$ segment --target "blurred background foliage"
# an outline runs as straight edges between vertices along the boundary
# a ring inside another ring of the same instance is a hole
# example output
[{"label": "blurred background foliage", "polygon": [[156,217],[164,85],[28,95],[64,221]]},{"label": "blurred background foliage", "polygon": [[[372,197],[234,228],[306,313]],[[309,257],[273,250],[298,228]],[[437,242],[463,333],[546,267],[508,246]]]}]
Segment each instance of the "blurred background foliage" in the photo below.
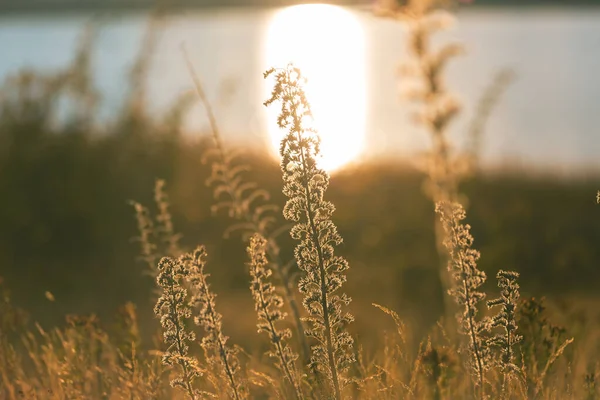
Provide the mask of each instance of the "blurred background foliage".
[{"label": "blurred background foliage", "polygon": [[[0,273],[15,302],[45,326],[62,321],[65,314],[96,314],[107,320],[128,300],[138,304],[142,321],[150,322],[152,281],[141,274],[145,267],[139,259],[136,224],[130,199],[152,206],[154,181],[165,178],[176,230],[183,235],[182,244],[189,249],[202,242],[209,252],[209,268],[221,308],[234,307],[239,317],[228,329],[234,337],[255,326],[246,268],[245,247],[238,236],[223,240],[223,233],[230,222],[225,216],[211,215],[212,191],[204,185],[211,168],[200,161],[210,143],[208,134],[182,132],[183,119],[195,99],[185,95],[160,115],[149,113],[144,104],[144,75],[150,59],[152,37],[133,67],[129,99],[121,113],[111,120],[97,121],[96,108],[101,100],[91,84],[89,54],[93,45],[89,32],[83,35],[82,43],[70,68],[50,74],[31,70],[18,71],[3,82],[0,92]],[[559,304],[563,299],[597,297],[600,274],[600,211],[594,196],[600,183],[598,175],[565,179],[516,169],[481,172],[461,188],[469,199],[468,221],[482,256],[480,267],[492,277],[499,268],[520,271],[524,295],[545,294]],[[334,218],[345,241],[339,250],[351,263],[347,292],[354,298],[353,308],[359,321],[373,313],[371,302],[382,303],[424,327],[438,320],[441,304],[437,269],[439,264],[433,230],[434,209],[422,191],[423,176],[408,164],[371,161],[349,167],[333,175],[328,196],[337,208]],[[252,168],[248,176],[270,191],[276,204],[284,205],[278,163],[265,153],[248,150],[243,158]],[[284,254],[291,259],[293,243],[285,237],[282,243]],[[46,292],[52,293],[54,301],[47,299]]]}]

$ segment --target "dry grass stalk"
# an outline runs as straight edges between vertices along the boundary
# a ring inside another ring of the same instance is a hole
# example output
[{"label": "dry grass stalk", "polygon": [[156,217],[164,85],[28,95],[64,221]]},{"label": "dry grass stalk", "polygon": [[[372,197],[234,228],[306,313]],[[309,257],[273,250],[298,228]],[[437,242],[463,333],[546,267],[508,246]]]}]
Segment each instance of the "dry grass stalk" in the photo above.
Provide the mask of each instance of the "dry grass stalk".
[{"label": "dry grass stalk", "polygon": [[230,398],[236,400],[247,399],[246,389],[239,376],[240,366],[237,357],[237,348],[233,348],[227,345],[228,337],[222,334],[222,315],[216,311],[215,295],[210,289],[207,279],[209,275],[204,272],[205,265],[206,251],[204,247],[200,246],[193,253],[185,254],[180,258],[181,264],[186,266],[189,271],[189,279],[193,293],[189,305],[200,308],[198,313],[194,318],[195,324],[203,327],[206,334],[202,337],[201,345],[205,352],[209,365],[216,371],[227,386],[227,391]]},{"label": "dry grass stalk", "polygon": [[175,378],[171,380],[171,386],[180,388],[188,395],[189,399],[195,400],[200,397],[199,391],[194,388],[194,380],[201,375],[197,359],[188,355],[190,341],[194,343],[195,335],[193,331],[186,329],[185,320],[191,317],[192,309],[187,300],[187,292],[183,285],[183,279],[190,277],[190,272],[185,263],[165,257],[159,263],[158,270],[157,285],[163,289],[163,294],[158,300],[154,309],[155,314],[160,317],[160,321],[163,328],[163,338],[167,347],[162,358],[162,363],[168,366],[177,366],[181,368],[181,374]]},{"label": "dry grass stalk", "polygon": [[277,294],[274,286],[269,282],[272,273],[268,266],[266,254],[267,241],[257,233],[251,239],[247,250],[250,261],[249,265],[251,278],[250,288],[254,298],[255,306],[259,320],[258,325],[258,331],[267,333],[274,349],[268,354],[278,360],[277,365],[292,388],[292,394],[294,398],[299,400],[304,398],[302,391],[300,378],[295,363],[298,357],[286,343],[291,336],[291,330],[278,328],[278,323],[284,320],[287,314],[280,310],[283,305],[283,299]]},{"label": "dry grass stalk", "polygon": [[517,305],[519,298],[519,286],[517,282],[519,274],[512,271],[506,271],[500,270],[497,274],[498,285],[501,289],[501,293],[499,298],[487,302],[488,307],[500,307],[500,310],[491,319],[490,328],[499,328],[501,332],[491,337],[488,342],[491,348],[497,348],[500,352],[500,358],[496,361],[502,374],[502,379],[501,394],[502,398],[506,398],[510,396],[509,389],[511,382],[518,377],[519,369],[515,362],[515,348],[522,338],[517,332],[518,326],[516,320]]},{"label": "dry grass stalk", "polygon": [[485,334],[489,327],[489,321],[477,318],[478,306],[485,298],[485,294],[480,289],[486,279],[486,274],[477,268],[477,261],[480,256],[479,252],[472,248],[473,238],[470,233],[470,226],[462,223],[466,216],[464,210],[460,204],[439,202],[435,208],[440,217],[446,237],[444,243],[449,255],[448,270],[456,283],[449,293],[461,308],[459,320],[463,332],[468,339],[469,363],[474,376],[474,382],[480,399],[485,399],[486,372],[491,366],[490,352]]}]

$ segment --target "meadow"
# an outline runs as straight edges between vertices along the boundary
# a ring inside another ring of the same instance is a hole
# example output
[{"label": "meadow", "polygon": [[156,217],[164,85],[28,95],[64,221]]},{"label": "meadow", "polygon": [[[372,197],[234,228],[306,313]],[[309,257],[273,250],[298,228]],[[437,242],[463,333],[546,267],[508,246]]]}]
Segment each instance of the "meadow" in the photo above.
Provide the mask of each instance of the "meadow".
[{"label": "meadow", "polygon": [[[191,91],[158,116],[148,110],[144,83],[152,47],[153,20],[148,23],[149,39],[131,70],[127,104],[113,120],[98,123],[96,112],[100,100],[90,78],[90,42],[85,33],[71,67],[54,73],[30,70],[16,71],[0,88],[0,397],[8,399],[449,399],[600,399],[599,245],[600,176],[592,173],[568,178],[508,166],[492,170],[480,167],[477,142],[485,139],[485,122],[509,81],[501,75],[484,95],[466,149],[455,146],[447,132],[461,108],[454,94],[461,89],[445,87],[445,68],[462,50],[451,42],[432,47],[432,39],[452,16],[434,1],[415,1],[403,8],[374,10],[382,18],[395,18],[410,30],[406,47],[411,62],[399,68],[407,84],[400,112],[414,113],[414,134],[431,138],[431,149],[414,162],[368,161],[330,173],[320,167],[319,133],[313,127],[302,71],[291,65],[276,65],[264,75],[274,88],[265,105],[279,112],[278,124],[285,133],[278,161],[265,151],[244,149],[223,139],[193,64],[188,61]],[[192,138],[183,130],[183,119],[196,102],[205,110],[207,130]]]}]

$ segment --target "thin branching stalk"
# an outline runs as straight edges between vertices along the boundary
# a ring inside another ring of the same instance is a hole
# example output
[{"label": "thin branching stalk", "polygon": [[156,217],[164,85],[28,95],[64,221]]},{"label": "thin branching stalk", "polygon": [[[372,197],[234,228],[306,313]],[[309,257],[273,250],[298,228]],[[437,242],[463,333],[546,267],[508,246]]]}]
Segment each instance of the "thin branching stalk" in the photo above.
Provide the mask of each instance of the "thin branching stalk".
[{"label": "thin branching stalk", "polygon": [[134,208],[138,231],[139,236],[133,239],[140,243],[140,258],[147,266],[145,273],[155,279],[157,276],[157,269],[156,267],[159,256],[157,246],[155,243],[156,239],[156,234],[154,224],[149,211],[145,206],[137,202],[131,201],[130,203]]},{"label": "thin branching stalk", "polygon": [[492,317],[490,327],[500,329],[501,333],[494,335],[489,340],[490,347],[499,349],[500,353],[500,358],[497,362],[499,365],[502,376],[502,397],[505,398],[508,394],[508,386],[520,369],[515,363],[515,346],[521,341],[522,337],[517,334],[516,310],[519,297],[519,286],[517,282],[519,275],[517,272],[500,270],[497,274],[498,285],[501,289],[501,293],[499,298],[486,302],[489,308],[496,307],[500,307],[499,312]]},{"label": "thin branching stalk", "polygon": [[246,166],[232,165],[232,161],[235,155],[225,149],[218,125],[210,103],[207,98],[200,80],[189,58],[187,52],[183,49],[184,56],[188,70],[199,98],[205,110],[215,148],[215,156],[212,165],[212,172],[209,185],[215,185],[215,197],[218,201],[221,195],[226,195],[227,201],[221,201],[215,205],[214,210],[224,207],[229,210],[229,216],[239,222],[226,231],[226,235],[235,230],[242,230],[251,234],[258,233],[267,239],[267,254],[270,261],[269,266],[274,272],[283,289],[284,299],[292,314],[299,343],[306,363],[308,363],[310,355],[310,349],[304,331],[304,325],[301,319],[300,308],[294,294],[293,287],[294,283],[289,269],[281,260],[279,247],[276,242],[277,231],[281,230],[272,231],[273,218],[267,213],[278,210],[275,205],[267,204],[252,207],[252,203],[262,197],[267,202],[270,198],[270,194],[254,182],[250,182],[241,175],[246,170]]},{"label": "thin branching stalk", "polygon": [[165,253],[172,257],[177,257],[182,254],[182,251],[178,241],[181,239],[181,234],[175,233],[174,227],[171,214],[169,210],[170,204],[169,197],[165,190],[166,181],[162,179],[158,179],[155,181],[154,198],[158,213],[156,216],[156,224],[157,234],[160,241],[165,247]]},{"label": "thin branching stalk", "polygon": [[335,399],[342,399],[342,390],[347,381],[343,375],[354,361],[354,355],[352,350],[353,340],[345,328],[353,319],[352,315],[342,311],[352,300],[345,294],[335,294],[342,286],[346,279],[344,272],[350,267],[344,257],[334,256],[334,247],[343,241],[331,219],[335,206],[323,198],[329,182],[328,174],[317,166],[317,158],[320,154],[320,140],[314,129],[309,126],[312,118],[310,107],[303,88],[304,80],[300,70],[291,65],[281,70],[272,69],[264,73],[265,79],[274,73],[276,82],[271,97],[265,103],[266,107],[277,101],[281,102],[281,112],[278,118],[278,125],[287,132],[281,143],[280,152],[284,184],[283,193],[289,198],[283,210],[286,219],[296,223],[291,232],[291,237],[300,242],[294,251],[299,268],[305,273],[299,283],[299,291],[305,295],[303,303],[310,316],[306,319],[311,325],[307,335],[316,339],[317,343],[313,348],[311,363],[326,374]]},{"label": "thin branching stalk", "polygon": [[277,294],[274,286],[269,282],[272,274],[271,270],[267,268],[268,262],[266,254],[267,242],[262,236],[256,234],[251,237],[247,250],[250,261],[249,265],[251,280],[250,288],[254,298],[255,308],[258,315],[258,332],[266,332],[275,351],[268,352],[271,357],[275,357],[278,361],[277,365],[293,389],[294,398],[300,400],[304,398],[301,387],[295,362],[298,357],[286,343],[291,336],[291,331],[287,329],[281,329],[277,327],[278,322],[283,321],[287,314],[281,310],[283,299]]},{"label": "thin branching stalk", "polygon": [[461,222],[466,216],[465,211],[460,204],[440,202],[436,206],[436,211],[439,215],[446,236],[444,243],[449,255],[448,270],[455,282],[454,288],[448,292],[462,309],[459,320],[465,334],[469,339],[468,349],[470,354],[469,363],[475,377],[474,382],[478,390],[480,399],[485,399],[485,374],[490,366],[490,356],[485,333],[489,328],[489,320],[477,320],[478,306],[485,298],[485,293],[481,292],[480,288],[486,280],[486,274],[477,268],[477,261],[480,256],[479,252],[472,248],[473,238],[470,233],[470,226]]},{"label": "thin branching stalk", "polygon": [[489,119],[504,93],[515,79],[516,74],[511,68],[504,68],[497,72],[489,86],[485,88],[483,93],[477,104],[474,116],[469,125],[467,137],[469,141],[469,147],[466,151],[470,166],[470,170],[474,172],[479,168],[481,151],[482,153],[483,139],[486,125]]},{"label": "thin branching stalk", "polygon": [[405,96],[419,107],[414,116],[415,121],[426,129],[431,139],[431,148],[427,155],[428,192],[434,203],[441,201],[457,202],[459,179],[464,172],[461,158],[455,151],[449,138],[448,128],[461,110],[461,106],[455,95],[446,89],[445,80],[446,65],[454,58],[464,52],[462,45],[458,43],[447,43],[436,50],[431,44],[434,33],[444,28],[453,22],[452,16],[436,9],[435,2],[422,9],[418,7],[418,2],[411,2],[411,6],[401,12],[397,17],[405,20],[409,27],[408,40],[409,62],[400,68],[401,74],[412,87],[405,87]]},{"label": "thin branching stalk", "polygon": [[[154,195],[155,205],[159,213],[153,218],[149,209],[138,202],[130,201],[130,204],[134,207],[139,236],[133,239],[140,243],[140,259],[147,265],[144,274],[149,276],[153,279],[157,279],[158,271],[156,266],[160,257],[164,256],[177,257],[183,252],[179,244],[181,235],[176,233],[174,229],[171,215],[169,209],[170,204],[168,196],[164,188],[166,184],[164,180],[158,179],[155,182]],[[155,287],[154,292],[159,297],[162,293],[160,287]],[[182,285],[187,286],[185,280]]]},{"label": "thin branching stalk", "polygon": [[192,357],[188,356],[189,347],[187,343],[195,340],[195,332],[186,330],[184,321],[191,317],[192,310],[186,301],[187,292],[180,282],[190,274],[184,263],[165,257],[159,262],[157,284],[163,291],[163,295],[158,299],[153,312],[160,317],[160,321],[163,328],[163,337],[167,348],[162,358],[162,364],[169,366],[179,365],[182,371],[181,375],[171,381],[171,386],[180,388],[193,400],[197,399],[199,394],[193,387],[193,382],[195,378],[201,375],[197,360]]},{"label": "thin branching stalk", "polygon": [[568,338],[553,352],[551,353],[544,366],[544,367],[536,381],[535,390],[535,396],[537,396],[543,389],[544,382],[549,371],[551,367],[558,359],[563,354],[565,350],[574,340],[574,338]]},{"label": "thin branching stalk", "polygon": [[192,254],[185,254],[180,257],[181,263],[186,265],[189,270],[189,280],[193,290],[193,295],[189,305],[195,307],[200,306],[200,311],[194,319],[196,325],[202,326],[207,334],[200,340],[209,363],[220,371],[221,376],[227,385],[228,393],[231,399],[237,400],[246,399],[245,389],[238,375],[240,368],[236,353],[237,349],[227,346],[228,337],[224,336],[222,332],[222,316],[215,310],[215,300],[216,296],[210,289],[207,279],[209,275],[204,272],[205,265],[206,251],[204,247],[200,246]]}]

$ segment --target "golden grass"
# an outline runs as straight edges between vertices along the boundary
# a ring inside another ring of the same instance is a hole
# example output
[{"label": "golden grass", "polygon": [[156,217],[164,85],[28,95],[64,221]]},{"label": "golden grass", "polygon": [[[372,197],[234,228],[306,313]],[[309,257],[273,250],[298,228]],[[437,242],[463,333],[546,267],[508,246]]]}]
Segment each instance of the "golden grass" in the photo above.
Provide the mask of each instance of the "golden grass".
[{"label": "golden grass", "polygon": [[[247,250],[248,291],[218,298],[210,282],[210,270],[227,274],[234,269],[212,261],[204,245],[188,252],[177,233],[165,181],[155,180],[154,210],[134,202],[142,260],[156,284],[154,311],[161,324],[140,326],[135,305],[128,303],[119,312],[115,326],[107,327],[95,316],[67,316],[65,325],[46,330],[27,321],[25,312],[14,305],[5,287],[0,298],[0,399],[201,399],[205,398],[250,399],[599,399],[600,351],[596,306],[585,300],[573,307],[527,296],[520,300],[519,274],[496,267],[500,296],[487,303],[494,313],[484,307],[486,274],[479,268],[480,254],[476,249],[458,188],[468,169],[463,170],[462,154],[454,152],[444,130],[459,108],[443,87],[443,64],[459,50],[452,45],[435,52],[428,48],[429,35],[442,24],[435,1],[412,1],[400,10],[386,10],[386,15],[410,21],[412,50],[418,68],[412,70],[421,86],[410,95],[422,103],[420,119],[434,140],[426,171],[428,196],[436,204],[440,258],[447,261],[448,280],[443,278],[444,297],[453,297],[461,311],[455,323],[450,312],[423,330],[406,316],[379,303],[395,297],[380,293],[373,303],[376,266],[355,269],[339,254],[347,250],[334,223],[335,204],[327,199],[330,176],[315,163],[319,152],[319,135],[311,127],[310,105],[304,96],[302,72],[292,66],[266,73],[275,77],[273,96],[266,104],[281,103],[280,127],[288,131],[281,145],[283,192],[288,201],[281,211],[293,227],[277,222],[276,205],[266,189],[248,179],[247,165],[234,162],[235,154],[221,140],[215,120],[198,79],[191,69],[196,89],[208,113],[214,146],[205,160],[213,168],[207,184],[214,192],[214,211],[226,210],[231,226],[225,233],[242,232],[241,247]],[[385,226],[361,232],[363,240],[376,247],[385,236]],[[134,91],[130,123],[143,123],[140,91]],[[289,233],[296,246],[292,254],[284,254],[279,242],[281,233]],[[360,180],[346,179],[346,193],[361,191]],[[388,293],[397,290],[395,280],[382,286]],[[51,292],[46,292],[48,301],[57,301]],[[210,231],[209,236],[222,236],[223,232]],[[572,317],[556,322],[556,315]],[[297,307],[300,296],[305,309]],[[435,295],[418,301],[432,301]]]}]

